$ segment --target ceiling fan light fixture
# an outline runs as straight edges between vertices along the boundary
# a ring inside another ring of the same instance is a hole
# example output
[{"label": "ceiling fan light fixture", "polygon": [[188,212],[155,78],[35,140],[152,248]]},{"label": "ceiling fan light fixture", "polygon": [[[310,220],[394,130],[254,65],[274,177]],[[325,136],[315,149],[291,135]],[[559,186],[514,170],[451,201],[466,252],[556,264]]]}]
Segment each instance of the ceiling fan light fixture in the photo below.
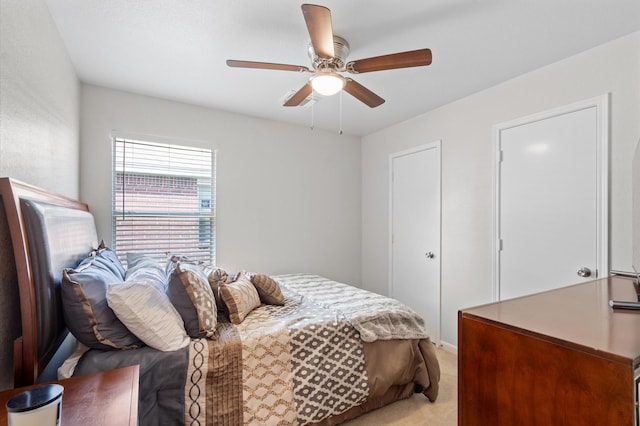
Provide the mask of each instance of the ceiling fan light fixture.
[{"label": "ceiling fan light fixture", "polygon": [[314,91],[324,96],[331,96],[336,94],[344,88],[346,81],[344,77],[334,71],[326,72],[321,71],[314,74],[311,78],[311,84]]}]

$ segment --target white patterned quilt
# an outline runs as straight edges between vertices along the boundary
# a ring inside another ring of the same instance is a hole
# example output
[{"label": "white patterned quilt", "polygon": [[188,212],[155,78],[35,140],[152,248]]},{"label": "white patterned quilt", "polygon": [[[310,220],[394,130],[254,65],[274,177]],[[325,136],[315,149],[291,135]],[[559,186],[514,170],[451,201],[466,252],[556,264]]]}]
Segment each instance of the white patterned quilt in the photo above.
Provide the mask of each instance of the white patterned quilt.
[{"label": "white patterned quilt", "polygon": [[399,301],[348,285],[336,282],[320,276],[306,274],[277,275],[274,278],[289,289],[314,302],[334,311],[348,320],[351,325],[360,333],[360,338],[367,343],[377,340],[408,339],[422,339],[428,337],[424,321],[418,314]]}]

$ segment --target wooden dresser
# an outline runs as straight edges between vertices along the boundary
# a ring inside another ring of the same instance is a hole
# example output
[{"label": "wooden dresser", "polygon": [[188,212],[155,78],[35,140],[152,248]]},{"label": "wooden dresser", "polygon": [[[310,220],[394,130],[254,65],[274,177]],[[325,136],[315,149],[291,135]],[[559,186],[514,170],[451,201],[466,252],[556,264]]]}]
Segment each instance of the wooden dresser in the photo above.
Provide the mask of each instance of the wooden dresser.
[{"label": "wooden dresser", "polygon": [[460,311],[458,320],[459,380],[458,425],[636,425],[636,379],[640,362],[640,311],[613,311],[608,304],[609,299],[632,301],[638,300],[632,278],[611,277],[542,293],[476,307]]}]

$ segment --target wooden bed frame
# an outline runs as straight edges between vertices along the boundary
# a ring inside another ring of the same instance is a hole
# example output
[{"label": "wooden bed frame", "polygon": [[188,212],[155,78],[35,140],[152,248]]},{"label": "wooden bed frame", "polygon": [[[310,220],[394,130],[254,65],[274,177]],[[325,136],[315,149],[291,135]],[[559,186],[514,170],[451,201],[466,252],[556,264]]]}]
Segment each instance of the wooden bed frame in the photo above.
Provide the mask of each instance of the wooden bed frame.
[{"label": "wooden bed frame", "polygon": [[[75,347],[75,340],[64,324],[60,299],[59,282],[40,282],[34,271],[34,263],[44,261],[29,249],[29,238],[22,208],[22,200],[29,200],[83,212],[89,212],[87,204],[20,182],[14,179],[3,177],[0,181],[0,192],[8,224],[15,262],[19,293],[22,335],[14,341],[14,387],[29,385],[41,381],[55,379],[55,370]],[[49,300],[52,294],[58,303],[48,304],[38,303],[38,300]],[[75,256],[88,255],[86,251]],[[71,264],[63,266],[76,266]]]}]

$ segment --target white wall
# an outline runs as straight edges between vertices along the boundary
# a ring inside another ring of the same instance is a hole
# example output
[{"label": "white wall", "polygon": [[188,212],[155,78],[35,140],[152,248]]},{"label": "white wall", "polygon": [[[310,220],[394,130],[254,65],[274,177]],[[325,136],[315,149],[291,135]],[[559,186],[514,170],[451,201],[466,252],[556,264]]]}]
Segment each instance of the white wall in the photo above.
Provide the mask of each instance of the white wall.
[{"label": "white wall", "polygon": [[217,168],[217,264],[231,271],[243,269],[270,274],[301,272],[317,273],[337,280],[360,285],[360,139],[219,111],[111,90],[89,85],[82,85],[80,195],[89,205],[96,217],[100,237],[111,242],[111,147],[110,134],[114,130],[142,135],[160,136],[218,149]]},{"label": "white wall", "polygon": [[[79,83],[72,65],[47,8],[42,0],[1,0],[0,8],[0,176],[8,176],[73,197],[78,196]],[[0,390],[13,388],[13,341],[20,334],[20,315],[16,273],[6,219],[3,212],[0,216],[0,274],[0,310],[2,317],[0,328]]]},{"label": "white wall", "polygon": [[610,92],[611,133],[610,138],[610,264],[611,269],[631,270],[631,158],[640,133],[640,31],[633,34],[519,77],[363,138],[362,151],[362,286],[386,295],[388,276],[388,181],[388,154],[438,139],[442,139],[442,341],[457,346],[457,311],[463,308],[492,301],[492,264],[493,154],[492,125]]},{"label": "white wall", "polygon": [[3,0],[0,4],[0,45],[1,49],[0,74],[0,176],[8,176],[76,198],[78,191],[79,83],[60,36],[43,0]]}]

